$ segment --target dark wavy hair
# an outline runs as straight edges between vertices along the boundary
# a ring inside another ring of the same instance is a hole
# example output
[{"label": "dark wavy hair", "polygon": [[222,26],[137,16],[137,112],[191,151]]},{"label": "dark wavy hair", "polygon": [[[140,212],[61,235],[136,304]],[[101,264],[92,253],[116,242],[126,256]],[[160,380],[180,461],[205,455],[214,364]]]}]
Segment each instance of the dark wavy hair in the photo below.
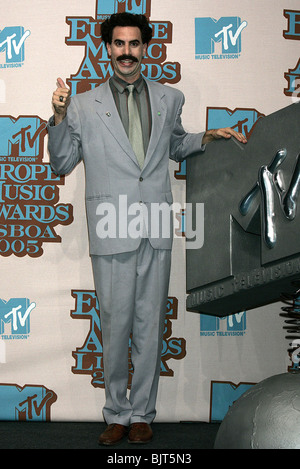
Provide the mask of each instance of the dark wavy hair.
[{"label": "dark wavy hair", "polygon": [[112,40],[113,30],[116,26],[126,27],[127,26],[134,27],[138,27],[140,30],[143,44],[147,44],[148,45],[152,37],[152,30],[147,19],[144,15],[138,14],[133,14],[126,12],[121,13],[117,13],[112,15],[108,18],[102,23],[101,28],[102,39],[106,46],[107,43],[111,44]]}]

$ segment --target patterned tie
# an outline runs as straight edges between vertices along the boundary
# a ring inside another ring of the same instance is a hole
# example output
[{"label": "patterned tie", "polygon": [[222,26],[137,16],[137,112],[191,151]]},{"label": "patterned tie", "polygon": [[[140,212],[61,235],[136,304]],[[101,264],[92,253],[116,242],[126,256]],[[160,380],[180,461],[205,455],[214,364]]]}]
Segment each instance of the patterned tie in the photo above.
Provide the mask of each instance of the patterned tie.
[{"label": "patterned tie", "polygon": [[128,102],[129,127],[129,140],[135,153],[138,163],[141,169],[142,169],[144,162],[144,149],[142,131],[141,123],[137,105],[133,95],[134,85],[128,85],[127,87],[129,91]]}]

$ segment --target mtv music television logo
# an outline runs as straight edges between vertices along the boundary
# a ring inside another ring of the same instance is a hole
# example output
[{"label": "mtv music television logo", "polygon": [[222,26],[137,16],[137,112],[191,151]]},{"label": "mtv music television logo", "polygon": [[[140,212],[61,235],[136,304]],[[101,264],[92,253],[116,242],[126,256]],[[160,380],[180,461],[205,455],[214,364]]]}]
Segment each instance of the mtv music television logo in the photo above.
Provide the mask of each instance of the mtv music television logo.
[{"label": "mtv music television logo", "polygon": [[[230,315],[226,317],[219,317],[202,314],[200,316],[200,336],[205,336],[209,337],[220,336],[224,337],[237,336],[244,336],[246,332],[246,311]],[[213,294],[212,290],[208,293],[211,295]]]},{"label": "mtv music television logo", "polygon": [[30,332],[30,317],[31,313],[36,306],[36,303],[30,301],[26,298],[11,298],[8,302],[0,298],[0,336],[2,340],[13,339],[25,339],[29,336]]},{"label": "mtv music television logo", "polygon": [[6,27],[0,31],[0,53],[5,51],[5,62],[0,64],[0,68],[5,68],[22,67],[25,57],[25,43],[26,39],[30,36],[31,32],[28,30],[24,31],[24,27],[20,26],[13,26],[9,27]]},{"label": "mtv music television logo", "polygon": [[[247,26],[247,21],[242,22],[240,17],[223,17],[218,20],[209,17],[195,18],[195,59],[238,59],[241,52],[241,33]],[[221,43],[221,54],[215,54],[216,43]]]}]

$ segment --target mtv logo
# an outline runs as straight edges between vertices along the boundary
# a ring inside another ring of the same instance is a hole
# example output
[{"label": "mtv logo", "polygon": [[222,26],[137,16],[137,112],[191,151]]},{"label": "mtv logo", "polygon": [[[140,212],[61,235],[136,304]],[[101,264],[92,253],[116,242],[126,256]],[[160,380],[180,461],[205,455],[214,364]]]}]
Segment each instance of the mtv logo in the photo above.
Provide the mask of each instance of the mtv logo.
[{"label": "mtv logo", "polygon": [[34,116],[21,116],[17,118],[13,118],[12,116],[0,116],[0,133],[1,137],[0,142],[0,156],[10,156],[15,155],[20,156],[37,157],[43,152],[43,138],[46,132],[46,122],[38,117]]},{"label": "mtv logo", "polygon": [[7,27],[0,31],[0,52],[6,51],[5,52],[6,63],[19,63],[24,61],[25,55],[25,46],[24,48],[25,41],[30,34],[30,31],[24,31],[24,27],[20,26],[15,27]]},{"label": "mtv logo", "polygon": [[187,308],[193,311],[220,316],[224,316],[251,309],[280,300],[282,292],[290,293],[294,291],[293,281],[300,276],[300,218],[298,197],[300,186],[300,137],[299,133],[300,115],[300,104],[294,104],[258,120],[247,144],[243,145],[234,139],[214,141],[206,147],[205,155],[187,158],[187,203],[204,203],[204,246],[200,249],[186,252],[188,297]]},{"label": "mtv logo", "polygon": [[0,400],[1,404],[0,409],[0,420],[5,421],[49,421],[51,406],[57,399],[57,395],[52,391],[47,389],[43,386],[33,385],[27,385],[23,387],[13,384],[0,384]]},{"label": "mtv logo", "polygon": [[149,17],[150,13],[151,0],[97,0],[96,13],[96,18],[101,19],[105,18],[115,13],[127,12],[135,14],[143,14]]},{"label": "mtv logo", "polygon": [[221,322],[222,321],[226,323],[225,329],[228,331],[246,331],[246,312],[242,312],[225,317],[220,317],[203,314],[200,315],[200,331],[216,331],[220,330]]},{"label": "mtv logo", "polygon": [[237,17],[223,17],[218,20],[209,17],[195,18],[195,55],[212,54],[215,52],[215,43],[221,42],[222,46],[222,53],[234,53],[239,54],[241,51],[241,32],[247,25],[246,21],[241,22],[241,18]]},{"label": "mtv logo", "polygon": [[30,333],[30,315],[31,311],[35,308],[36,304],[31,302],[26,298],[13,298],[7,301],[0,299],[0,334],[4,334],[4,328],[5,324],[10,324],[10,334],[15,335],[26,335]]}]

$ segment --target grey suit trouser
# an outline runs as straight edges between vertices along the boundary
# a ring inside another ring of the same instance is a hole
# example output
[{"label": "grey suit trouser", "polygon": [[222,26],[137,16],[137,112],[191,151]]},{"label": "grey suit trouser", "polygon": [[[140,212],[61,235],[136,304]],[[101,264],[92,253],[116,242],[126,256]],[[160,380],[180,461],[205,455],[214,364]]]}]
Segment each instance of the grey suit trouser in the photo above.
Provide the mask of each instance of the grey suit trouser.
[{"label": "grey suit trouser", "polygon": [[[96,292],[99,300],[103,350],[105,391],[106,401],[103,410],[103,415],[107,424],[118,423],[126,426],[136,422],[152,422],[156,414],[155,409],[160,369],[163,333],[167,303],[171,258],[171,250],[153,249],[148,239],[144,238],[136,251],[112,255],[92,256],[92,262]],[[128,378],[128,354],[129,342],[131,332],[131,362],[134,369],[130,392],[127,392]]]}]

